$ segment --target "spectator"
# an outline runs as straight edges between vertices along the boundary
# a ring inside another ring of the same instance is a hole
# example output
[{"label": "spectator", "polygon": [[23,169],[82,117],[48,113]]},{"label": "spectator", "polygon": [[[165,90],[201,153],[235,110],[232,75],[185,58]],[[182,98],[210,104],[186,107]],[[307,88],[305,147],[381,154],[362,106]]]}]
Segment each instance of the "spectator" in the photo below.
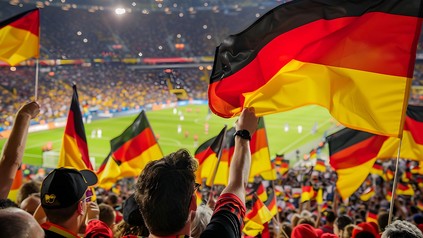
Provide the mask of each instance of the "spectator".
[{"label": "spectator", "polygon": [[115,238],[121,237],[142,236],[146,237],[150,235],[147,228],[145,225],[144,220],[140,212],[139,206],[135,200],[133,193],[125,202],[123,206],[123,219],[115,228]]},{"label": "spectator", "polygon": [[54,237],[60,234],[67,234],[64,236],[72,237],[76,237],[82,223],[84,222],[87,206],[85,199],[85,194],[89,186],[91,186],[97,183],[97,178],[95,174],[89,170],[83,170],[79,171],[74,169],[60,168],[54,170],[43,180],[41,188],[41,204],[48,220],[47,222],[42,224],[42,226],[45,231],[47,237]]},{"label": "spectator", "polygon": [[382,234],[381,238],[423,238],[423,234],[422,233],[416,226],[409,222],[405,221],[397,220],[392,223],[386,227],[384,232]]},{"label": "spectator", "polygon": [[210,221],[213,211],[208,205],[204,204],[197,207],[197,208],[194,219],[193,219],[191,227],[191,236],[194,238],[199,238],[201,234],[204,230]]},{"label": "spectator", "polygon": [[41,203],[40,195],[37,193],[33,193],[35,194],[32,194],[22,201],[20,205],[20,208],[25,211],[32,215],[33,215],[38,207]]},{"label": "spectator", "polygon": [[343,215],[336,218],[334,224],[334,234],[338,236],[338,237],[342,237],[344,232],[345,232],[345,227],[350,224],[354,224],[353,223],[352,219],[349,216]]},{"label": "spectator", "polygon": [[44,231],[37,222],[31,215],[24,211],[18,208],[8,207],[10,208],[2,209],[0,211],[0,237],[27,238],[44,238]]},{"label": "spectator", "polygon": [[[150,162],[145,168],[138,179],[136,188],[135,197],[150,233],[150,237],[158,237],[180,235],[191,236],[190,226],[197,207],[195,196],[195,191],[198,187],[195,183],[195,172],[197,168],[197,163],[186,150],[182,149],[170,154],[159,160]],[[240,237],[243,220],[245,213],[245,190],[248,180],[251,158],[249,143],[250,136],[256,131],[258,118],[254,116],[254,109],[248,108],[243,110],[236,124],[237,136],[235,136],[235,151],[231,162],[228,186],[223,191],[215,205],[215,211],[207,228],[200,237]]]},{"label": "spectator", "polygon": [[99,220],[104,222],[109,228],[113,230],[115,223],[115,212],[113,208],[109,205],[105,204],[99,204],[99,209],[100,211],[99,216]]},{"label": "spectator", "polygon": [[41,192],[40,191],[40,183],[36,181],[28,181],[21,186],[18,192],[16,200],[17,204],[21,204],[21,202],[29,196],[33,194]]}]

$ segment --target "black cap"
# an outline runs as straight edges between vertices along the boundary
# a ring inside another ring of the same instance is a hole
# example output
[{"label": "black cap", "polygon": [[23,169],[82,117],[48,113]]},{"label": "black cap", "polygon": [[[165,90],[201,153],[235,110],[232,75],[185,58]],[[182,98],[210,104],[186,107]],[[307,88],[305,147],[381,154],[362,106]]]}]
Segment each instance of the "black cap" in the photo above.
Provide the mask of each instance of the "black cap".
[{"label": "black cap", "polygon": [[96,174],[89,170],[81,170],[79,171],[75,169],[65,168],[59,168],[53,170],[43,181],[41,187],[41,203],[43,208],[52,209],[57,209],[69,207],[75,204],[82,199],[88,187],[96,184],[98,180]]},{"label": "black cap", "polygon": [[135,226],[142,226],[144,223],[144,221],[138,205],[134,197],[133,193],[125,202],[123,206],[123,217],[124,221],[130,225]]}]

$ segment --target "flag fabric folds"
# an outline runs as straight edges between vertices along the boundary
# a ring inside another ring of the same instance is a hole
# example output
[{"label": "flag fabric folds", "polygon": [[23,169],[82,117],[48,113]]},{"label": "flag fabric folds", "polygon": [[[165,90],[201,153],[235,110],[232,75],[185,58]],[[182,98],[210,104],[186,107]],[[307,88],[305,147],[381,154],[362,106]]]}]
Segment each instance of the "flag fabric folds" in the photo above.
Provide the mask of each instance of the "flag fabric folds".
[{"label": "flag fabric folds", "polygon": [[[214,183],[217,184],[227,184],[229,169],[228,170],[229,165],[227,159],[226,160],[227,154],[223,155],[222,152],[224,145],[226,130],[227,126],[224,126],[218,135],[208,140],[199,146],[195,152],[194,157],[198,160],[199,166],[197,170],[196,178],[198,183],[202,184],[202,179],[207,179],[205,184],[211,185],[212,183],[211,179],[215,169],[218,164],[218,158],[220,154],[221,159]],[[222,161],[222,156],[224,156],[224,161]]]},{"label": "flag fabric folds", "polygon": [[96,173],[98,178],[98,187],[105,188],[103,189],[109,190],[115,185],[117,180],[121,179],[120,172],[119,164],[111,157],[110,153],[102,163],[100,167],[97,171]]},{"label": "flag fabric folds", "polygon": [[84,169],[88,169],[93,170],[93,167],[89,159],[89,155],[87,141],[80,107],[76,85],[73,85],[73,94],[70,109],[68,115],[66,126],[64,133],[62,145],[59,160],[58,167],[71,167],[75,168],[79,170]]},{"label": "flag fabric folds", "polygon": [[342,0],[335,1],[327,0],[298,0],[283,4],[266,13],[244,31],[226,38],[217,48],[208,91],[210,108],[217,115],[228,118],[239,115],[244,107],[254,107],[258,116],[285,111],[311,104],[319,105],[328,109],[334,118],[347,127],[378,134],[397,137],[401,136],[409,89],[413,73],[417,44],[421,28],[421,0],[360,1]]},{"label": "flag fabric folds", "polygon": [[271,220],[273,216],[269,210],[263,202],[257,197],[253,198],[253,205],[250,212],[247,213],[245,217],[248,220],[250,220],[262,225]]},{"label": "flag fabric folds", "polygon": [[17,196],[21,187],[23,183],[23,172],[20,166],[19,168],[16,172],[15,177],[9,192],[8,197],[11,200],[15,202],[17,201]]},{"label": "flag fabric folds", "polygon": [[375,135],[365,132],[353,130],[348,128],[345,128],[327,137],[327,140],[329,144],[330,164],[337,174],[338,178],[336,185],[338,191],[343,199],[347,198],[355,192],[366,179],[372,167],[375,162],[380,149],[387,138],[386,136]]},{"label": "flag fabric folds", "polygon": [[39,32],[40,26],[39,13],[39,9],[33,9],[28,11],[27,11],[0,22],[0,61],[3,61],[7,63],[11,66],[15,66],[21,62],[33,57],[39,58]]},{"label": "flag fabric folds", "polygon": [[276,180],[276,173],[272,166],[270,156],[267,137],[266,130],[263,117],[258,118],[258,124],[256,132],[252,136],[250,143],[251,155],[251,159],[250,180],[253,180],[255,175],[261,175],[264,180]]},{"label": "flag fabric folds", "polygon": [[[423,106],[412,105],[408,105],[405,119],[402,142],[401,146],[400,157],[404,159],[421,161],[423,157]],[[397,138],[389,138],[384,144],[379,153],[377,158],[383,159],[387,159],[396,158],[398,153],[399,141]]]},{"label": "flag fabric folds", "polygon": [[148,162],[162,158],[163,154],[150,125],[144,110],[143,109],[131,125],[120,135],[110,141],[112,154],[112,157],[118,162],[121,173],[120,174],[121,177],[125,177],[138,176]]},{"label": "flag fabric folds", "polygon": [[276,197],[275,192],[276,191],[272,190],[268,197],[267,201],[265,203],[266,207],[268,208],[272,215],[273,216],[277,215],[278,211],[277,205],[277,201]]},{"label": "flag fabric folds", "polygon": [[326,172],[326,165],[324,160],[319,158],[317,158],[316,163],[314,169],[316,171],[322,172],[322,173]]}]

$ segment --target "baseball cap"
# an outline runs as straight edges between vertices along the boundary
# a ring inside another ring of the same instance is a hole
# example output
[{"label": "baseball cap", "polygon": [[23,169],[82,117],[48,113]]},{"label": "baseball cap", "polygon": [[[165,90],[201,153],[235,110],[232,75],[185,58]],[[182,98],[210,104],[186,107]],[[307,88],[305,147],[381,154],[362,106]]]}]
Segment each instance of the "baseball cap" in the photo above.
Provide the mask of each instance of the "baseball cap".
[{"label": "baseball cap", "polygon": [[43,181],[41,187],[41,203],[43,208],[52,209],[57,209],[69,207],[74,204],[81,200],[85,193],[88,187],[96,184],[98,180],[96,174],[89,170],[79,170],[68,168],[57,168],[47,175],[47,176]]},{"label": "baseball cap", "polygon": [[133,193],[130,197],[128,197],[123,206],[123,217],[124,221],[130,225],[135,226],[140,226],[144,225],[144,220],[141,213],[139,209],[139,207],[134,197]]}]

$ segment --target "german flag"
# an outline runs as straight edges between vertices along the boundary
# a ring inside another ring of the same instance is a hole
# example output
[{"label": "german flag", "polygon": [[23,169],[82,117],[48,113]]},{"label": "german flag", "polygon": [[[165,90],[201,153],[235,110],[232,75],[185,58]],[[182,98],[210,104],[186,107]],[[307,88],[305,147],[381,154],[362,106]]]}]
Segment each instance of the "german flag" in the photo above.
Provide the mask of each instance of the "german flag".
[{"label": "german flag", "polygon": [[15,177],[9,192],[8,197],[11,200],[15,202],[17,201],[17,196],[20,189],[23,183],[23,172],[20,166],[19,168],[16,172]]},{"label": "german flag", "polygon": [[316,163],[314,169],[316,171],[322,172],[322,173],[326,172],[326,168],[325,161],[323,159],[317,158]]},{"label": "german flag", "polygon": [[[218,162],[219,154],[221,157],[221,159],[214,183],[221,184],[227,184],[229,169],[229,165],[226,160],[222,162],[222,156],[224,160],[227,155],[223,155],[222,151],[225,144],[225,135],[227,127],[225,125],[218,135],[208,140],[199,146],[195,152],[194,157],[198,160],[199,166],[196,177],[198,183],[202,183],[202,179],[207,179],[207,184],[210,186],[212,182],[211,178],[216,167]],[[219,179],[223,176],[223,179]]]},{"label": "german flag", "polygon": [[281,166],[282,164],[283,159],[284,161],[284,154],[276,154],[275,159],[274,157],[273,163],[277,166]]},{"label": "german flag", "polygon": [[385,178],[383,178],[387,181],[389,181],[393,179],[395,174],[395,170],[394,172],[390,167],[388,167],[385,174]]},{"label": "german flag", "polygon": [[301,198],[301,202],[305,202],[310,200],[312,200],[310,199],[314,197],[314,191],[312,186],[303,186],[302,189]]},{"label": "german flag", "polygon": [[284,175],[289,169],[289,160],[287,159],[283,159],[280,167],[278,170],[278,171],[280,175]]},{"label": "german flag", "polygon": [[251,220],[245,219],[245,224],[242,231],[246,236],[243,237],[255,237],[260,234],[263,230],[264,228],[263,224],[258,224],[258,223]]},{"label": "german flag", "polygon": [[369,210],[367,213],[366,218],[366,222],[373,222],[377,224],[378,224],[378,216],[376,212]]},{"label": "german flag", "polygon": [[373,187],[368,187],[360,196],[360,200],[365,201],[367,201],[375,195],[375,191],[374,191]]},{"label": "german flag", "polygon": [[420,174],[416,179],[417,186],[420,188],[423,188],[423,178]]},{"label": "german flag", "polygon": [[419,174],[421,169],[419,165],[415,165],[415,166],[411,168],[411,172],[414,176],[414,174]]},{"label": "german flag", "polygon": [[251,164],[250,175],[249,177],[252,181],[256,175],[262,175],[263,179],[268,180],[276,180],[276,173],[272,167],[269,150],[267,137],[266,130],[263,117],[258,118],[258,124],[256,132],[252,136],[250,143],[251,155]]},{"label": "german flag", "polygon": [[116,161],[119,166],[121,178],[128,177],[139,176],[144,167],[151,161],[157,160],[162,158],[163,154],[149,123],[145,112],[143,109],[131,125],[120,135],[110,141],[112,158]]},{"label": "german flag", "polygon": [[376,161],[370,171],[371,174],[375,174],[381,176],[382,178],[384,174],[383,167],[382,163],[378,161]]},{"label": "german flag", "polygon": [[336,171],[338,178],[336,185],[341,197],[345,199],[354,193],[366,179],[372,167],[376,160],[379,151],[387,137],[383,136],[375,135],[365,132],[353,130],[348,128],[345,128],[327,137],[327,140],[329,144],[330,164]]},{"label": "german flag", "polygon": [[414,195],[414,191],[411,185],[406,183],[400,182],[399,182],[397,186],[396,194],[397,193],[399,195],[413,196]]},{"label": "german flag", "polygon": [[256,198],[253,198],[253,205],[251,211],[246,214],[245,218],[247,219],[255,222],[262,225],[271,220],[273,216],[269,210],[263,202],[258,197],[254,197]]},{"label": "german flag", "polygon": [[267,202],[266,200],[265,204],[273,216],[274,216],[278,213],[277,202],[276,196],[274,190],[272,190],[268,197]]},{"label": "german flag", "polygon": [[0,23],[0,60],[5,62],[12,66],[19,64],[21,62],[33,57],[39,58],[39,32],[40,30],[39,9],[34,9],[27,11],[8,19]]},{"label": "german flag", "polygon": [[254,107],[258,116],[285,111],[311,104],[316,104],[326,108],[341,123],[348,127],[373,133],[397,137],[401,137],[405,110],[415,61],[416,49],[421,27],[421,0],[362,1],[340,0],[336,1],[328,0],[315,1],[311,0],[299,0],[280,5],[267,13],[242,32],[228,37],[217,48],[208,91],[210,108],[217,115],[227,118],[240,114],[244,107]]},{"label": "german flag", "polygon": [[72,167],[78,169],[78,170],[87,169],[93,170],[93,167],[89,159],[89,155],[86,136],[78,97],[77,89],[76,85],[73,85],[73,94],[70,109],[68,115],[67,122],[63,138],[58,167]]},{"label": "german flag", "polygon": [[417,204],[417,208],[421,211],[423,211],[423,202],[420,200],[418,200]]},{"label": "german flag", "polygon": [[105,188],[103,189],[109,190],[115,185],[118,180],[122,178],[120,175],[120,168],[118,162],[117,162],[111,157],[110,153],[102,163],[100,167],[96,173],[98,178],[98,187]]},{"label": "german flag", "polygon": [[269,199],[268,198],[268,197],[266,189],[261,181],[258,185],[257,189],[256,190],[257,195],[260,200],[264,202]]}]

